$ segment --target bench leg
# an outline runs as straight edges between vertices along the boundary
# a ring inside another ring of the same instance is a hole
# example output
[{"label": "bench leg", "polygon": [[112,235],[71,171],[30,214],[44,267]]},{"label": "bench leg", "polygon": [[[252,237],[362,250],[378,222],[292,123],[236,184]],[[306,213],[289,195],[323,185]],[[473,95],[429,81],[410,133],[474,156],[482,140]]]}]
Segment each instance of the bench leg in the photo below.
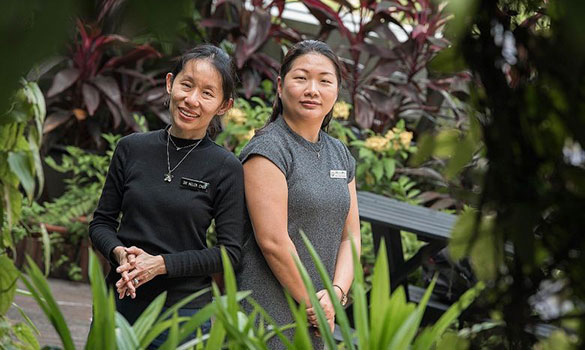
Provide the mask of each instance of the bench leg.
[{"label": "bench leg", "polygon": [[[386,251],[388,258],[390,279],[391,283],[391,291],[395,290],[400,284],[393,283],[392,276],[399,276],[402,269],[404,269],[404,259],[400,231],[372,223],[371,225],[372,229],[375,251],[378,252],[381,240],[384,239],[386,246]],[[409,300],[407,280],[401,281],[408,301]]]}]

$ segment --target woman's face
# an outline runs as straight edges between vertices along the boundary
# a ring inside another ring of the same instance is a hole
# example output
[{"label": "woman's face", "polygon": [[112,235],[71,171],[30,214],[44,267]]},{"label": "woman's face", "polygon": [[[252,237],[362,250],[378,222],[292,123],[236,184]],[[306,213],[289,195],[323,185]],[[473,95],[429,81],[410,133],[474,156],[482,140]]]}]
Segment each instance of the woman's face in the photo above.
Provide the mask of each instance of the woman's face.
[{"label": "woman's face", "polygon": [[287,117],[300,118],[321,124],[325,116],[332,108],[337,98],[338,92],[338,84],[335,67],[332,61],[325,56],[317,53],[309,53],[298,57],[293,61],[290,71],[282,78],[278,76],[278,92],[283,104],[284,113]]},{"label": "woman's face", "polygon": [[166,85],[167,91],[170,95],[170,104],[169,108],[172,120],[173,135],[182,138],[198,139],[204,137],[209,124],[215,115],[221,115],[231,108],[232,100],[224,101],[222,86],[222,78],[220,74],[210,61],[203,59],[195,59],[187,62],[177,76],[173,78],[170,72],[166,77]]}]

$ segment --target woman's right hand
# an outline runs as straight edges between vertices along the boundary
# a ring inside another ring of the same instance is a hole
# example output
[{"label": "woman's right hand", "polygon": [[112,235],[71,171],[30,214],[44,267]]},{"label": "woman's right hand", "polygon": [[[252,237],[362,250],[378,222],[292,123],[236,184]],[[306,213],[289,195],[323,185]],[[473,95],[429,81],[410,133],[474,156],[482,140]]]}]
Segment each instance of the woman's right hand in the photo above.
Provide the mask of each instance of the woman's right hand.
[{"label": "woman's right hand", "polygon": [[[121,281],[127,280],[128,271],[123,271],[121,274],[123,278],[115,284],[119,293],[119,299],[123,299],[125,295],[126,296],[130,296],[133,300],[136,296],[136,290],[131,280],[124,284],[120,282]],[[113,251],[114,256],[118,262],[119,266],[129,263],[129,264],[133,265],[135,260],[135,254],[127,254],[125,247],[121,246],[117,246]]]}]

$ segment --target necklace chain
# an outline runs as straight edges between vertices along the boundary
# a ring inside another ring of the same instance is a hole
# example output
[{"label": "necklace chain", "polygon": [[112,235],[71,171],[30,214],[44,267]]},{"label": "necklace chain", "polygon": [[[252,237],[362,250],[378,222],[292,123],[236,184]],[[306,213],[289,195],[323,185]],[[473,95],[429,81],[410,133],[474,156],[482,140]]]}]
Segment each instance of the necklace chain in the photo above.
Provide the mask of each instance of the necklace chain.
[{"label": "necklace chain", "polygon": [[312,143],[307,141],[307,143],[313,152],[314,151],[316,153],[318,158],[320,158],[320,156],[321,146],[319,146],[316,150]]},{"label": "necklace chain", "polygon": [[[178,167],[201,142],[202,142],[203,138],[192,144],[181,148],[177,147],[171,137],[170,130],[167,133],[166,153],[167,157],[167,172],[164,176],[164,181],[170,183],[173,177],[172,172],[178,168]],[[170,161],[169,148],[169,139],[178,150],[190,147],[192,147],[175,166],[171,169]]]}]

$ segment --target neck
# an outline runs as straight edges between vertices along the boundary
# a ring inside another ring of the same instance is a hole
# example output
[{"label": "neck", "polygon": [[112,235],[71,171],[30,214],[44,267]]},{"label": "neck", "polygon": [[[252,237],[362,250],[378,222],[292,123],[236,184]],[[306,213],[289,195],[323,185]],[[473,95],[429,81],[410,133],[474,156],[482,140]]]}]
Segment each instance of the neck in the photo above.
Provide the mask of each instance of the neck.
[{"label": "neck", "polygon": [[282,116],[289,127],[296,133],[308,141],[314,143],[319,140],[319,133],[321,128],[322,120],[318,120],[314,122],[310,122],[306,120],[299,118],[291,118],[284,114]]},{"label": "neck", "polygon": [[172,123],[169,129],[169,134],[177,138],[184,139],[193,139],[191,140],[201,139],[205,137],[205,136],[206,131],[201,132],[197,133],[193,133],[193,132],[189,133],[177,127],[173,124]]}]

